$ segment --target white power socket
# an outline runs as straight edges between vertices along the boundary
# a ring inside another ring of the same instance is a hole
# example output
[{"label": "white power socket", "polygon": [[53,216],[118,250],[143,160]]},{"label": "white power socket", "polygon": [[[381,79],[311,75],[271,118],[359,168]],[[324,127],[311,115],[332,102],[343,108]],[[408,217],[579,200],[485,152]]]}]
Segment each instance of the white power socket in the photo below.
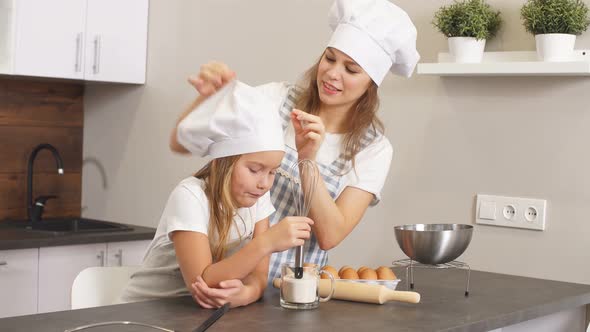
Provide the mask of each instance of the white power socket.
[{"label": "white power socket", "polygon": [[482,224],[506,227],[520,228],[538,230],[544,230],[546,222],[546,200],[540,199],[513,197],[486,195],[478,194],[477,197],[475,220],[476,224]]}]

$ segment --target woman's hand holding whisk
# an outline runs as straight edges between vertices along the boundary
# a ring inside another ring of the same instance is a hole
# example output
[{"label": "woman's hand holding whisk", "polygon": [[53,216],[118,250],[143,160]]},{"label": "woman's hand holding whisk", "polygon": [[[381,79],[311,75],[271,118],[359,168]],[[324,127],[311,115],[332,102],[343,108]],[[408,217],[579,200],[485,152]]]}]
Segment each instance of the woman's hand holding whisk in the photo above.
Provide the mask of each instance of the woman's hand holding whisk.
[{"label": "woman's hand holding whisk", "polygon": [[306,159],[314,161],[325,135],[325,127],[321,118],[318,116],[307,113],[297,109],[293,109],[291,116],[291,121],[295,130],[295,141],[298,154],[298,159],[302,160]]},{"label": "woman's hand holding whisk", "polygon": [[291,217],[286,217],[276,224],[271,227],[262,235],[265,239],[266,247],[272,252],[283,251],[294,247],[303,245],[305,240],[310,238],[311,234],[311,225],[313,225],[313,221],[309,218],[305,217],[297,217],[289,216]]}]

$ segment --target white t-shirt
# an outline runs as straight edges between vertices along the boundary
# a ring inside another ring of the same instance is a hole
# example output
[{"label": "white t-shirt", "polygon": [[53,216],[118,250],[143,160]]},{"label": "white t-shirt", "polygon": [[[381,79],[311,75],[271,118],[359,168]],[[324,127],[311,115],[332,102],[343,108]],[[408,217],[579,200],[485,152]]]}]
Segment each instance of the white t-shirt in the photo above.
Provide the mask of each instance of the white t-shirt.
[{"label": "white t-shirt", "polygon": [[[355,156],[355,169],[345,174],[344,177],[345,184],[335,197],[338,197],[347,186],[358,188],[373,194],[375,197],[371,205],[376,205],[381,198],[381,191],[384,185],[385,180],[388,174],[393,154],[393,149],[389,140],[383,134]],[[316,161],[322,164],[330,164],[338,158],[342,151],[342,141],[344,138],[344,134],[326,133],[324,140],[321,145],[316,157]],[[268,96],[276,100],[284,100],[287,96],[289,84],[282,82],[275,82],[256,87]],[[296,149],[295,142],[295,135],[293,126],[290,123],[285,134],[285,142],[287,146]]]},{"label": "white t-shirt", "polygon": [[[188,295],[189,293],[184,283],[175,254],[173,242],[169,239],[173,231],[189,231],[202,233],[208,235],[209,220],[210,216],[207,197],[203,189],[203,181],[194,177],[189,177],[180,182],[171,193],[163,212],[155,235],[144,258],[141,269],[133,275],[121,298],[122,302],[128,302],[158,298]],[[270,195],[267,191],[251,208],[239,208],[236,212],[236,216],[228,238],[228,251],[226,251],[225,258],[231,256],[251,240],[255,223],[268,217],[275,211],[270,199]]]}]

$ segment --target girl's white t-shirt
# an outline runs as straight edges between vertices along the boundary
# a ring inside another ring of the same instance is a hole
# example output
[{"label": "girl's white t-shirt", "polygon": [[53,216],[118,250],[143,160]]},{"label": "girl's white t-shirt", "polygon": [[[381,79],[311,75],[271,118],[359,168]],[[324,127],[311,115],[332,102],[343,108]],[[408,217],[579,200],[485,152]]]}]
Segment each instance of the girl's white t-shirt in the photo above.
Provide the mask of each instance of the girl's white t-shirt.
[{"label": "girl's white t-shirt", "polygon": [[[170,241],[169,235],[175,231],[192,231],[202,233],[208,236],[210,214],[209,211],[208,199],[203,189],[204,184],[203,181],[194,177],[189,177],[180,182],[178,186],[171,193],[163,213],[153,242],[154,246]],[[228,238],[228,248],[235,247],[226,253],[226,257],[230,256],[246,244],[252,237],[255,223],[271,215],[275,210],[270,199],[270,193],[266,192],[252,207],[237,209],[233,225],[230,230],[230,234]]]},{"label": "girl's white t-shirt", "polygon": [[[393,155],[393,148],[388,138],[381,134],[377,139],[362,150],[355,157],[355,168],[344,175],[344,184],[336,196],[337,198],[345,188],[349,186],[361,189],[374,195],[373,205],[377,204],[381,198],[381,192],[388,174]],[[344,138],[344,134],[326,133],[316,157],[316,161],[322,164],[327,165],[335,161],[340,155],[342,151],[342,142]],[[287,96],[289,85],[283,82],[274,82],[256,87],[268,96],[276,100],[284,101]],[[287,128],[285,135],[285,142],[288,147],[296,150],[295,141],[295,135],[293,127],[291,123]]]},{"label": "girl's white t-shirt", "polygon": [[[209,221],[209,205],[207,197],[203,189],[203,181],[194,177],[189,177],[180,182],[171,193],[163,212],[155,235],[146,253],[140,270],[133,275],[121,297],[121,302],[130,302],[150,299],[188,295],[176,257],[173,242],[169,239],[173,231],[188,231],[197,232],[208,235]],[[225,257],[231,256],[251,240],[256,223],[270,216],[275,210],[271,202],[268,191],[251,207],[237,209],[228,239],[228,248]]]}]

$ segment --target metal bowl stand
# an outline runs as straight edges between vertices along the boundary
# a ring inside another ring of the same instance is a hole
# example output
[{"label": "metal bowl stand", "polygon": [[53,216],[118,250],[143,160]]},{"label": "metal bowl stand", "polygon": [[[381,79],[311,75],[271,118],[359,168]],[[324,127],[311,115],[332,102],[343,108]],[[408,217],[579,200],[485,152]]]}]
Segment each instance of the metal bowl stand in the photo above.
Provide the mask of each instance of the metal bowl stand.
[{"label": "metal bowl stand", "polygon": [[467,275],[466,279],[465,296],[469,296],[470,274],[470,266],[464,262],[456,261],[452,261],[447,263],[441,264],[423,264],[415,261],[411,259],[401,259],[392,262],[392,267],[400,267],[406,269],[406,285],[407,289],[414,289],[414,268],[441,269],[452,269],[452,268],[465,270]]}]

